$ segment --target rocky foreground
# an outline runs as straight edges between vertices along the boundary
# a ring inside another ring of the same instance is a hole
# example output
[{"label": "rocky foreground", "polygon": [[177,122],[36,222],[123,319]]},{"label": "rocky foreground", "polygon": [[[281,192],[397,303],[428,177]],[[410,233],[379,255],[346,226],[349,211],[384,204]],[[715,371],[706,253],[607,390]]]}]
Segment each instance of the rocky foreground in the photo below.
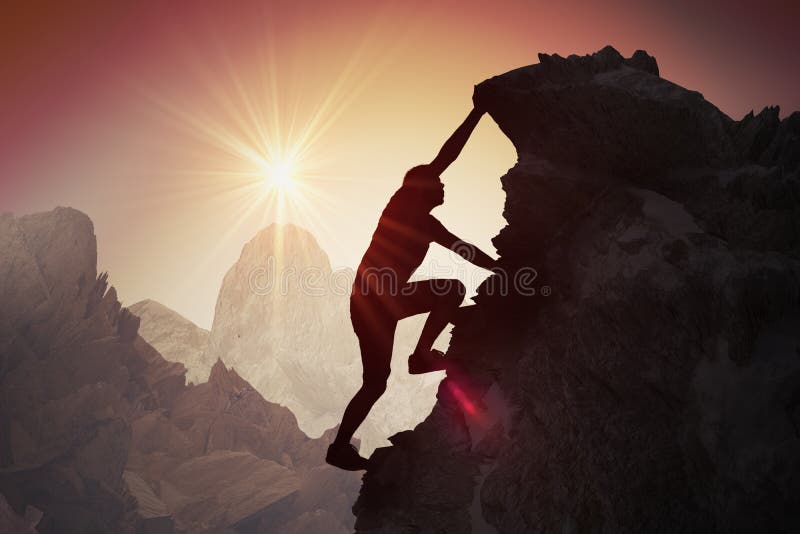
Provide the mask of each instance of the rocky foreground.
[{"label": "rocky foreground", "polygon": [[539,272],[503,292],[504,281],[490,278],[481,288],[476,307],[456,324],[449,355],[462,365],[441,384],[434,412],[415,429],[392,437],[393,446],[375,451],[356,507],[358,532],[798,532],[800,521],[800,113],[780,121],[776,107],[734,122],[701,96],[661,78],[654,58],[641,51],[626,59],[609,46],[590,57],[539,55],[540,62],[488,80],[478,87],[488,101],[488,111],[518,150],[518,163],[501,179],[507,196],[504,214],[508,224],[494,240],[507,273]]},{"label": "rocky foreground", "polygon": [[359,475],[333,469],[323,463],[324,452],[332,433],[310,440],[299,428],[291,411],[265,400],[249,383],[219,361],[212,367],[207,382],[186,386],[184,365],[168,361],[138,335],[140,319],[121,306],[105,274],[97,276],[95,236],[90,218],[74,209],[59,208],[54,211],[16,218],[8,214],[0,215],[0,439],[0,531],[79,533],[108,532],[351,532],[353,519],[350,508],[359,484]]}]

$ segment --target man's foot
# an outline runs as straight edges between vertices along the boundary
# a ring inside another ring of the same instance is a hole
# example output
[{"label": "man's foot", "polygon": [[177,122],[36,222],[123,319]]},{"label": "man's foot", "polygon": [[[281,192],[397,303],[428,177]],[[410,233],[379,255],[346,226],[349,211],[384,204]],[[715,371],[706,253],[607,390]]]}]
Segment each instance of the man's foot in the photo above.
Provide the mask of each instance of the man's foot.
[{"label": "man's foot", "polygon": [[368,460],[362,457],[354,446],[349,443],[338,444],[334,442],[328,447],[326,458],[326,463],[344,470],[352,471],[363,470],[367,469]]},{"label": "man's foot", "polygon": [[415,352],[409,357],[408,364],[409,374],[420,374],[438,371],[447,370],[448,361],[442,352],[434,349],[429,350],[431,351],[421,353]]}]

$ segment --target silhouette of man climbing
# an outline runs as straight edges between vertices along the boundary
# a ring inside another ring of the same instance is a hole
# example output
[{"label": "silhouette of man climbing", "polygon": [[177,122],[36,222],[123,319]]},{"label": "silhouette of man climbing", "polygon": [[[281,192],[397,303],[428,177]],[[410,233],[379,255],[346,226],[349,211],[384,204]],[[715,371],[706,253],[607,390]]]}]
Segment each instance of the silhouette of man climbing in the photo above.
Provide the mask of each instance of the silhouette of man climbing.
[{"label": "silhouette of man climbing", "polygon": [[430,311],[415,349],[407,363],[411,375],[446,369],[447,361],[442,352],[432,349],[433,343],[449,322],[465,296],[465,287],[457,279],[439,279],[408,282],[409,277],[424,259],[430,243],[434,242],[455,251],[476,265],[488,269],[495,267],[495,260],[449,231],[429,212],[444,201],[444,186],[439,176],[458,156],[484,112],[478,98],[473,97],[475,106],[466,119],[447,140],[434,160],[429,164],[414,167],[407,172],[401,186],[393,195],[384,209],[369,246],[357,270],[350,301],[351,320],[360,345],[363,369],[363,384],[346,408],[336,439],[329,447],[326,458],[329,464],[348,470],[366,469],[367,462],[350,442],[355,432],[386,388],[389,375],[395,329],[399,319]]}]

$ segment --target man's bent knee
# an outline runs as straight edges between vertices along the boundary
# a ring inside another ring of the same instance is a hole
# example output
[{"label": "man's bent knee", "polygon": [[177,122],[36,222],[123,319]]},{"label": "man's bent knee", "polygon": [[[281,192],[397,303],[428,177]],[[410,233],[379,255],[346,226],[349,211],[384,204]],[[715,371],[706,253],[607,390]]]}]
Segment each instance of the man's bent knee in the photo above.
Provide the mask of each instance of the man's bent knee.
[{"label": "man's bent knee", "polygon": [[385,392],[388,384],[384,381],[382,382],[365,382],[362,386],[362,390],[371,398],[376,399],[380,397]]},{"label": "man's bent knee", "polygon": [[362,390],[372,397],[377,398],[381,396],[385,391],[387,387],[388,373],[381,373],[380,375],[374,376],[366,376],[363,381]]}]

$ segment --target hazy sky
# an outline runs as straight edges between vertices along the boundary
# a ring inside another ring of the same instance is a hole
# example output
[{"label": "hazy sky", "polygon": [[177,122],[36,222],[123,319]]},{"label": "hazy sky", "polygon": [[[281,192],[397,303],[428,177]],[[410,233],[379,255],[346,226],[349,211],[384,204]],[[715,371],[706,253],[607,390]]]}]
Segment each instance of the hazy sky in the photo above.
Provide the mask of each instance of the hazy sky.
[{"label": "hazy sky", "polygon": [[[99,268],[107,271],[125,304],[152,297],[208,328],[221,278],[256,231],[278,218],[311,229],[336,265],[355,266],[366,247],[380,211],[408,167],[429,161],[469,110],[472,86],[486,78],[537,61],[536,52],[589,54],[610,43],[627,56],[640,47],[656,57],[663,77],[700,92],[734,119],[766,105],[782,105],[782,116],[800,108],[798,44],[794,25],[800,16],[800,2],[704,2],[516,2],[143,2],[20,2],[3,4],[0,60],[0,209],[20,215],[64,205],[83,210],[93,219],[99,247]],[[486,116],[456,163],[444,175],[447,203],[435,212],[451,230],[493,253],[490,240],[503,225],[499,177],[515,163],[513,147]],[[302,147],[294,169],[303,187],[285,195],[281,214],[274,194],[258,184],[259,172],[294,146]]]}]

